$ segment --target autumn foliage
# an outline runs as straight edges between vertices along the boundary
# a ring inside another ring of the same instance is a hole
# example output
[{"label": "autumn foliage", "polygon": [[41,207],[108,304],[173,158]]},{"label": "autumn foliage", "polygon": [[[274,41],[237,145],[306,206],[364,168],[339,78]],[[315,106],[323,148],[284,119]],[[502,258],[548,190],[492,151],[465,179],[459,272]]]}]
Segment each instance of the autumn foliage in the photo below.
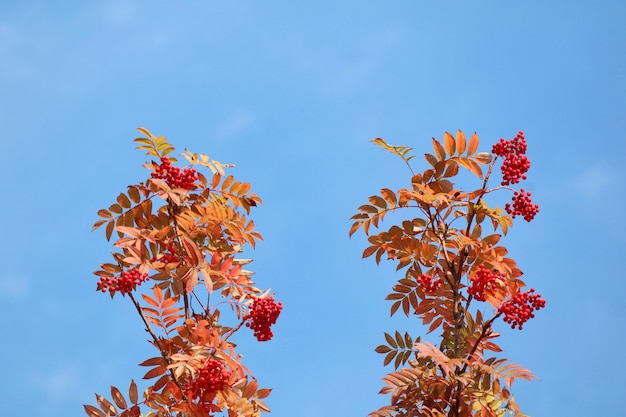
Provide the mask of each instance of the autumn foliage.
[{"label": "autumn foliage", "polygon": [[[386,298],[391,301],[391,315],[401,312],[407,316],[417,316],[429,333],[439,331],[440,337],[437,344],[399,331],[385,334],[386,343],[377,347],[376,351],[384,355],[384,365],[393,364],[395,370],[386,375],[381,393],[391,395],[390,404],[369,415],[373,417],[394,416],[410,417],[523,416],[511,393],[511,386],[516,378],[529,380],[535,376],[523,367],[488,353],[502,351],[494,341],[499,335],[495,329],[498,318],[513,328],[521,329],[534,313],[545,306],[545,300],[532,289],[526,290],[521,271],[500,241],[509,230],[516,215],[530,222],[539,211],[529,192],[510,188],[526,178],[530,163],[526,155],[527,145],[522,131],[510,140],[501,139],[489,152],[478,152],[479,140],[475,133],[468,139],[460,130],[455,136],[446,132],[442,141],[432,138],[434,153],[424,155],[429,168],[420,173],[413,170],[411,148],[390,145],[378,137],[372,142],[401,158],[411,171],[410,186],[396,191],[386,188],[369,198],[369,203],[359,207],[349,234],[361,230],[367,235],[369,244],[363,252],[363,257],[373,256],[378,264],[384,258],[396,263],[401,276]],[[461,167],[478,178],[477,187],[468,191],[458,188],[453,181],[461,172]],[[496,193],[512,193],[512,200],[502,209],[489,203],[489,196]],[[405,219],[374,235],[372,229],[381,228],[384,217],[393,212]],[[499,162],[501,175],[496,186],[490,188],[489,183]]]},{"label": "autumn foliage", "polygon": [[[251,209],[262,202],[251,190],[250,184],[237,181],[225,172],[230,166],[187,151],[182,155],[190,166],[179,169],[171,153],[175,150],[164,137],[154,136],[147,129],[139,128],[144,136],[134,140],[152,160],[143,165],[150,173],[146,181],[128,187],[109,208],[98,211],[100,218],[93,228],[104,227],[107,240],[114,238],[112,262],[102,264],[95,274],[98,278],[97,290],[114,297],[121,296],[133,303],[157,353],[139,364],[148,369],[143,378],[152,382],[140,396],[136,383],[132,380],[126,397],[117,387],[111,387],[111,400],[96,394],[97,406],[85,405],[85,411],[91,417],[119,416],[124,417],[152,416],[205,417],[221,412],[229,416],[255,417],[269,410],[263,400],[271,391],[260,387],[236,351],[230,337],[242,328],[250,327],[258,341],[269,341],[273,335],[271,328],[283,308],[268,292],[257,288],[251,278],[252,272],[243,268],[252,260],[238,257],[247,244],[254,248],[261,235],[255,231],[254,222],[247,218]],[[232,324],[226,325],[222,316],[225,310]],[[207,169],[212,173],[207,179],[198,168]]]}]

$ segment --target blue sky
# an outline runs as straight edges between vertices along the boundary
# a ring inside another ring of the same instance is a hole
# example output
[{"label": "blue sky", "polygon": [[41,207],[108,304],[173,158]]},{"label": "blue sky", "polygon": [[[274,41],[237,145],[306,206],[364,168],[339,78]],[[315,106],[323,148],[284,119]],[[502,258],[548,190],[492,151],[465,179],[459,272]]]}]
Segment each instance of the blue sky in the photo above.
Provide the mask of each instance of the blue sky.
[{"label": "blue sky", "polygon": [[532,417],[616,415],[626,388],[624,281],[623,266],[626,198],[624,154],[626,150],[626,3],[619,1],[358,1],[274,2],[195,0],[187,2],[158,0],[64,1],[4,0],[0,5],[0,188],[4,203],[0,211],[4,238],[0,242],[0,300],[5,316],[2,342],[4,415],[83,417],[82,403],[94,403],[93,392],[106,394],[111,383],[124,389],[145,370],[135,365],[154,354],[130,303],[96,294],[93,271],[110,256],[103,233],[90,233],[98,209],[108,206],[125,185],[144,180],[146,156],[134,150],[135,127],[143,126],[168,138],[180,151],[187,148],[236,165],[235,176],[250,183],[265,203],[252,214],[265,239],[250,256],[259,286],[272,288],[285,305],[272,342],[259,344],[243,332],[236,339],[245,360],[263,385],[275,388],[268,401],[274,417],[363,416],[388,402],[377,393],[386,370],[374,347],[383,342],[383,331],[408,330],[415,336],[424,333],[415,320],[389,319],[385,296],[396,278],[393,266],[360,259],[366,240],[359,234],[348,240],[349,219],[359,205],[382,187],[399,188],[410,180],[402,162],[368,142],[375,137],[413,147],[416,155],[430,151],[430,139],[449,131],[478,132],[485,151],[501,137],[511,138],[519,130],[525,131],[532,165],[526,187],[542,209],[533,223],[518,222],[506,240],[528,283],[544,295],[548,304],[521,332],[502,328],[505,356],[532,369],[542,380],[513,386],[520,405]]}]

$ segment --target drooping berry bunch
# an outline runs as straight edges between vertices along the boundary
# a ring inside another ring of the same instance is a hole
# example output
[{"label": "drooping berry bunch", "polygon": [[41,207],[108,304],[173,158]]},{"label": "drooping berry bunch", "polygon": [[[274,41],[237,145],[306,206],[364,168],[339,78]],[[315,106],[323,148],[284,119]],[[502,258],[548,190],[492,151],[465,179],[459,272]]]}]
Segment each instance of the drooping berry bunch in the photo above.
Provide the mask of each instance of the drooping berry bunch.
[{"label": "drooping berry bunch", "polygon": [[504,275],[494,273],[486,269],[483,264],[480,264],[478,269],[474,275],[470,279],[471,283],[467,290],[477,301],[486,301],[485,292],[495,288],[499,282],[504,282]]},{"label": "drooping berry bunch", "polygon": [[246,326],[250,328],[254,331],[254,335],[258,341],[269,341],[273,337],[273,333],[271,330],[271,326],[275,324],[279,316],[282,309],[282,302],[276,303],[273,297],[269,297],[265,298],[255,298],[250,309],[249,313],[245,318],[246,322]]},{"label": "drooping berry bunch", "polygon": [[511,140],[506,140],[501,138],[499,142],[493,145],[492,153],[505,159],[501,167],[503,178],[501,185],[505,186],[512,184],[517,184],[521,180],[526,180],[526,173],[530,167],[530,162],[526,155],[527,145],[522,130]]},{"label": "drooping berry bunch", "polygon": [[117,291],[126,294],[136,289],[137,286],[148,280],[148,273],[142,273],[136,268],[133,269],[122,272],[119,277],[101,277],[97,285],[97,290],[104,292],[109,291],[112,297]]},{"label": "drooping berry bunch", "polygon": [[167,157],[161,157],[161,164],[157,166],[151,174],[152,178],[156,178],[164,180],[171,188],[177,188],[190,189],[194,188],[194,184],[198,177],[195,168],[184,168],[181,172],[180,168],[171,165],[171,160]]},{"label": "drooping berry bunch", "polygon": [[441,286],[442,282],[440,278],[433,280],[432,276],[425,274],[421,274],[417,279],[418,282],[422,287],[426,293],[432,293],[436,291]]},{"label": "drooping berry bunch", "polygon": [[512,199],[512,203],[506,203],[505,208],[506,212],[514,218],[519,215],[523,217],[526,221],[530,222],[539,211],[539,207],[537,204],[533,204],[531,198],[531,192],[525,192],[523,188],[519,192],[515,191]]},{"label": "drooping berry bunch", "polygon": [[223,390],[232,375],[232,371],[226,370],[222,361],[214,359],[207,359],[204,363],[197,376],[190,383],[185,386],[186,391],[189,398],[198,401],[198,405],[208,413],[212,410],[210,406],[214,399],[217,392]]},{"label": "drooping berry bunch", "polygon": [[531,289],[526,292],[520,292],[516,294],[509,300],[499,307],[499,312],[500,312],[505,314],[504,321],[510,324],[513,330],[517,327],[521,330],[524,323],[534,316],[534,311],[545,307],[546,301],[542,298],[540,294],[534,294],[534,289]]}]

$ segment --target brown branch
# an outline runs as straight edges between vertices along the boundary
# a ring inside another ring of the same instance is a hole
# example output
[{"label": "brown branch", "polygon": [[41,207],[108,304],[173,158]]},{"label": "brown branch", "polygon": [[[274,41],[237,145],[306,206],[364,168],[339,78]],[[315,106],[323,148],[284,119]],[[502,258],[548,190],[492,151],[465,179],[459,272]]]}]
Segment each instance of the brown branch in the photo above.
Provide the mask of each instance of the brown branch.
[{"label": "brown branch", "polygon": [[[158,348],[162,356],[170,366],[173,363],[166,353],[158,338],[152,329],[149,323],[144,315],[140,305],[133,296],[132,292],[129,292],[128,294],[144,323],[146,327],[146,331],[150,334]],[[187,401],[184,389],[183,389],[174,373],[174,370],[170,368],[169,371],[172,380],[177,386],[180,390],[182,398]]]}]

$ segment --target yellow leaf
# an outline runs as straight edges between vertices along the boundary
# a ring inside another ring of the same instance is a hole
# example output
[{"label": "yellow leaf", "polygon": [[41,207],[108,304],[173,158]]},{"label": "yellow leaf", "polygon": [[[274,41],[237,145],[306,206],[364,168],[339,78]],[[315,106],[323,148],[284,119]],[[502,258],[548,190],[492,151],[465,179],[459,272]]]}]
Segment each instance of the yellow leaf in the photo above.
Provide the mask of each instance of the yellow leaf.
[{"label": "yellow leaf", "polygon": [[136,129],[145,135],[150,138],[153,138],[153,136],[150,131],[143,127],[140,127]]}]

